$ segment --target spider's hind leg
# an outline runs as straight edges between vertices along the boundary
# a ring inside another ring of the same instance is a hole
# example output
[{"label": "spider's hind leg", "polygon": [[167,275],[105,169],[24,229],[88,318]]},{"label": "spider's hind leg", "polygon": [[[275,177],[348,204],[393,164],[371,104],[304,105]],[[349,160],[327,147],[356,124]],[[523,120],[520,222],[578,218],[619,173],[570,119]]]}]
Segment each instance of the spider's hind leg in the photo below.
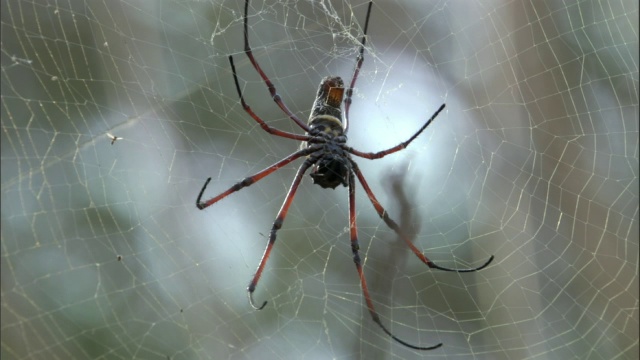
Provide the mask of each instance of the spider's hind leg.
[{"label": "spider's hind leg", "polygon": [[349,114],[350,108],[352,101],[352,96],[354,87],[364,60],[364,53],[369,22],[373,1],[370,1],[368,5],[365,21],[365,25],[363,31],[363,36],[360,42],[361,44],[358,55],[356,59],[356,64],[354,68],[354,72],[348,88],[346,92],[346,96],[344,101],[345,107],[345,123],[344,130],[346,134],[348,132],[349,122]]}]

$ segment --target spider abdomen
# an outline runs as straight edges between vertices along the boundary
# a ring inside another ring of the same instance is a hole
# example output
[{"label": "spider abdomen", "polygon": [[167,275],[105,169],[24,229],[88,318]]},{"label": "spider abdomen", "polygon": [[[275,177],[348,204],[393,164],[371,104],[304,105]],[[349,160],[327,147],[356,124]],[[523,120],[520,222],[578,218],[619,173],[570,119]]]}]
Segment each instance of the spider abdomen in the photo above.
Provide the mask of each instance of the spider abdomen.
[{"label": "spider abdomen", "polygon": [[343,131],[342,118],[342,111],[341,106],[344,94],[344,81],[339,77],[325,77],[319,85],[317,93],[310,114],[308,124],[311,130],[321,127],[320,131],[327,133],[336,132],[333,136],[337,136],[342,135]]}]

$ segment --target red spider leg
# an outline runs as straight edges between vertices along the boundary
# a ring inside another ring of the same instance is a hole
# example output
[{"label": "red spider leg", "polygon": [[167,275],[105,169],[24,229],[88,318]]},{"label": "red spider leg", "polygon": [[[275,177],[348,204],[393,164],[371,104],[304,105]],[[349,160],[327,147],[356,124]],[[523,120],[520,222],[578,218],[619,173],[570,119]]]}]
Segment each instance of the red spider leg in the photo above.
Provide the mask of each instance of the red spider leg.
[{"label": "red spider leg", "polygon": [[453,269],[440,266],[434,263],[423,254],[415,246],[404,234],[394,220],[390,218],[386,210],[381,205],[368,185],[363,175],[354,160],[349,159],[353,170],[358,178],[372,204],[381,218],[382,218],[389,228],[393,229],[403,240],[410,248],[417,257],[430,268],[433,268],[445,271],[464,273],[462,272],[473,272],[484,269],[486,267],[491,263],[494,258],[493,254],[483,265],[475,268],[465,269]]},{"label": "red spider leg", "polygon": [[347,151],[354,155],[368,159],[378,159],[401,150],[405,148],[424,130],[428,127],[431,123],[445,107],[445,104],[442,104],[441,106],[421,128],[413,135],[407,140],[393,147],[386,150],[381,151],[374,153],[368,153],[362,152],[350,147],[343,145],[342,147]]},{"label": "red spider leg", "polygon": [[352,100],[352,93],[364,59],[364,55],[363,57],[365,47],[367,30],[372,6],[372,1],[370,1],[368,5],[364,29],[363,34],[361,41],[361,46],[359,50],[359,54],[356,59],[356,63],[353,75],[348,89],[346,93],[346,97],[344,101],[345,106],[344,129],[345,135],[348,131],[349,121],[349,113],[350,107]]},{"label": "red spider leg", "polygon": [[359,247],[356,220],[355,189],[355,181],[352,171],[349,174],[349,223],[351,244],[351,248],[353,255],[353,260],[357,269],[361,283],[362,290],[367,304],[367,307],[374,322],[378,324],[386,334],[390,336],[394,340],[403,345],[416,350],[431,350],[442,346],[442,343],[428,347],[421,347],[407,343],[394,335],[383,325],[371,299],[371,298],[363,271],[359,254]]},{"label": "red spider leg", "polygon": [[204,202],[200,202],[206,188],[211,179],[211,176],[207,179],[196,200],[196,206],[201,210],[206,208],[233,193],[253,184],[274,172],[284,166],[303,156],[309,155],[311,153],[320,149],[322,145],[314,145],[296,152],[274,164],[255,174],[246,178],[232,186],[222,193]]},{"label": "red spider leg", "polygon": [[274,101],[284,113],[288,115],[297,125],[307,132],[309,132],[310,128],[290,111],[284,103],[273,84],[263,71],[253,56],[251,46],[250,48],[248,37],[248,14],[249,0],[246,0],[245,4],[244,21],[244,51],[255,69],[260,75],[267,87]]},{"label": "red spider leg", "polygon": [[298,170],[286,197],[279,212],[273,224],[270,234],[268,243],[255,274],[247,289],[250,303],[253,308],[257,310],[263,309],[266,305],[268,301],[264,301],[260,307],[256,307],[253,297],[253,293],[259,281],[276,239],[277,232],[282,226],[299,185],[306,170],[315,163],[317,162],[320,155],[312,156],[305,161]]},{"label": "red spider leg", "polygon": [[231,65],[233,76],[238,94],[240,98],[243,109],[257,122],[259,123],[263,130],[264,130],[271,134],[291,139],[303,141],[309,141],[312,137],[308,135],[301,135],[293,133],[282,131],[269,126],[257,115],[253,112],[244,99],[242,92],[240,88],[235,66],[233,61],[233,57],[229,55],[229,60]]}]

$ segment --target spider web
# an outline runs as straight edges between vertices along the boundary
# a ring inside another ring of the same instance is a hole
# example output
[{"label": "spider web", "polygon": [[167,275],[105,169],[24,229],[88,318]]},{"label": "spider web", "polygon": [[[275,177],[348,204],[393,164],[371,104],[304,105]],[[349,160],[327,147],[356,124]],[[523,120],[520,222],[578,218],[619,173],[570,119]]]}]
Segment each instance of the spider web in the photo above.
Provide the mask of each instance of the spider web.
[{"label": "spider web", "polygon": [[[638,358],[638,5],[636,1],[374,1],[364,64],[351,107],[350,145],[362,151],[381,151],[407,138],[444,102],[448,108],[405,150],[376,161],[356,159],[378,198],[418,247],[439,264],[450,267],[477,266],[494,253],[495,261],[481,272],[464,274],[428,270],[378,217],[361,188],[357,190],[358,223],[365,274],[383,323],[402,340],[422,346],[444,342],[442,349],[419,353],[393,342],[370,320],[349,249],[347,189],[322,190],[305,177],[256,292],[256,302],[270,301],[263,311],[253,311],[244,292],[266,245],[266,236],[300,162],[295,163],[201,212],[194,201],[207,176],[213,178],[205,196],[212,196],[298,149],[296,142],[268,135],[241,109],[226,56],[234,54],[241,86],[250,105],[269,124],[285,131],[302,132],[273,104],[262,82],[242,52],[242,1],[42,1],[10,0],[2,2],[2,247],[2,358],[194,359],[409,358],[424,356],[455,359],[628,359]],[[366,12],[366,1],[251,1],[249,36],[257,59],[293,112],[305,120],[321,77],[334,74],[350,79]]]}]

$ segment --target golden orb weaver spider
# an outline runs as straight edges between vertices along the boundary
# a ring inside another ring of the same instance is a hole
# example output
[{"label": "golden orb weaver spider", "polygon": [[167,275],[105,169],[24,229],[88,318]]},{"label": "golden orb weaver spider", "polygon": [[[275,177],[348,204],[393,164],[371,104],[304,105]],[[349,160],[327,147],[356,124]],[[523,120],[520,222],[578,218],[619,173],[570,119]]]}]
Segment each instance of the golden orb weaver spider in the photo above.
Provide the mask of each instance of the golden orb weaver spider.
[{"label": "golden orb weaver spider", "polygon": [[341,104],[345,94],[344,83],[340,77],[326,77],[321,81],[307,124],[303,122],[289,110],[277,93],[274,85],[265,74],[254,57],[248,39],[248,16],[249,0],[245,0],[244,13],[244,52],[266,85],[273,100],[286,115],[305,131],[305,136],[272,128],[253,112],[244,99],[239,83],[233,57],[229,56],[233,77],[242,107],[264,130],[270,134],[290,139],[306,142],[307,146],[257,173],[242,180],[220,194],[205,201],[201,201],[205,190],[212,178],[207,179],[196,199],[196,207],[201,210],[206,208],[233,193],[251,185],[299,158],[306,157],[296,174],[270,232],[268,243],[255,274],[247,288],[250,304],[255,310],[261,310],[267,305],[265,300],[259,307],[255,305],[253,294],[275,243],[277,232],[282,226],[302,178],[306,171],[310,168],[313,182],[324,188],[336,188],[339,184],[348,187],[349,207],[349,222],[351,249],[368,310],[372,318],[388,336],[402,345],[418,350],[431,350],[440,347],[442,343],[427,347],[422,347],[410,344],[393,335],[382,323],[369,294],[360,259],[355,207],[355,176],[360,183],[376,211],[386,224],[398,234],[417,257],[430,268],[455,272],[474,272],[485,268],[494,259],[493,255],[481,266],[468,269],[450,269],[435,264],[419,251],[403,232],[378,201],[350,154],[369,159],[378,159],[406,148],[438,115],[445,108],[444,104],[428,119],[422,127],[407,140],[389,149],[373,153],[359,151],[346,145],[349,122],[348,118],[353,89],[363,62],[366,36],[373,1],[368,4],[364,29],[353,75],[344,99],[345,108],[343,125]]}]

